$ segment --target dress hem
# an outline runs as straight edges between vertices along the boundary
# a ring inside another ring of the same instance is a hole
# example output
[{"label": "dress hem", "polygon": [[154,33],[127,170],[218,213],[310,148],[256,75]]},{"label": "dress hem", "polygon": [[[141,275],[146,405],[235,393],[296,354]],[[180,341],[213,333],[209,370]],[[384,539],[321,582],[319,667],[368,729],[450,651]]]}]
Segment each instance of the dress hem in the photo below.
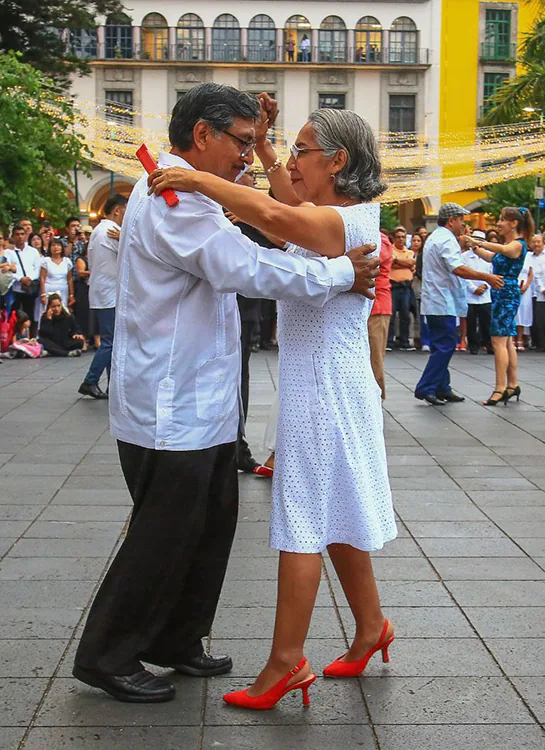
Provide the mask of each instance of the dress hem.
[{"label": "dress hem", "polygon": [[276,550],[300,554],[319,554],[324,552],[330,544],[344,544],[365,552],[376,552],[382,550],[384,546],[398,537],[397,529],[395,535],[384,539],[384,540],[381,546],[365,547],[361,546],[361,543],[354,543],[354,541],[340,540],[334,539],[327,541],[324,545],[319,548],[310,550],[308,549],[303,550],[294,548],[292,547],[287,549],[285,545],[281,546],[270,543],[269,547]]}]

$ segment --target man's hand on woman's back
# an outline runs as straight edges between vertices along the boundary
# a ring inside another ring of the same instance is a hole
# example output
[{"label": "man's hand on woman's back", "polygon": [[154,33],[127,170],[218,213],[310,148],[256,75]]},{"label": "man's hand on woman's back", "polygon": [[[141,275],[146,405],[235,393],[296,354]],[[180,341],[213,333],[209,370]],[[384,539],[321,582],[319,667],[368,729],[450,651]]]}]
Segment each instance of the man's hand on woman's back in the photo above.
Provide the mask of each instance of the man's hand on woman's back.
[{"label": "man's hand on woman's back", "polygon": [[376,250],[377,246],[373,243],[371,243],[355,249],[347,253],[354,267],[355,279],[351,292],[360,294],[370,299],[374,299],[374,294],[372,290],[375,286],[375,279],[379,275],[380,265],[379,257],[367,257]]}]

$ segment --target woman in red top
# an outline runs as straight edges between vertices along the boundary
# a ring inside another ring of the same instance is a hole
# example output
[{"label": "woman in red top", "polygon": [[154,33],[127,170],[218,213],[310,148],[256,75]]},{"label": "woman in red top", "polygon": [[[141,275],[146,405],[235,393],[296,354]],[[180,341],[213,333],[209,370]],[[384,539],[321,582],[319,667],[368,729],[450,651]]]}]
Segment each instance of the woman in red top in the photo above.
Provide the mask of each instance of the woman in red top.
[{"label": "woman in red top", "polygon": [[386,399],[386,394],[383,363],[386,350],[390,319],[392,312],[392,304],[390,275],[393,259],[393,248],[386,235],[381,232],[380,266],[380,273],[376,279],[375,294],[375,301],[368,322],[369,339],[372,369],[376,380],[382,392],[382,399]]}]

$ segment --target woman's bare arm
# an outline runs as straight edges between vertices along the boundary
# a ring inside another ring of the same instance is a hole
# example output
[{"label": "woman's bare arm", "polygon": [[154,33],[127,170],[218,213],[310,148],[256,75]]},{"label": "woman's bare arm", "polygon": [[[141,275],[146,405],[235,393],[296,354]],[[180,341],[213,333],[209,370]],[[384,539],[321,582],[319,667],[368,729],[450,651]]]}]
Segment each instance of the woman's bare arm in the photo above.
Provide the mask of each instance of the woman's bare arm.
[{"label": "woman's bare arm", "polygon": [[90,277],[90,273],[87,269],[85,262],[82,258],[77,258],[75,265],[78,276],[83,279]]},{"label": "woman's bare arm", "polygon": [[473,247],[474,252],[482,259],[490,263],[491,263],[495,254],[496,253],[483,249],[481,246],[475,245]]},{"label": "woman's bare arm", "polygon": [[212,174],[178,167],[171,167],[165,169],[155,170],[148,178],[149,190],[157,195],[167,188],[185,192],[200,192],[209,197],[237,216],[241,220],[255,227],[264,233],[282,237],[288,241],[311,250],[329,258],[338,257],[345,253],[344,225],[341,217],[337,211],[329,207],[319,207],[307,204],[295,207],[283,204],[252,188],[234,184]]},{"label": "woman's bare arm", "polygon": [[45,287],[45,283],[47,276],[47,270],[44,266],[40,270],[40,291],[41,297],[42,297],[46,296]]},{"label": "woman's bare arm", "polygon": [[502,245],[498,243],[489,242],[480,240],[476,246],[484,250],[489,252],[493,255],[499,253],[509,258],[515,259],[521,256],[522,250],[522,242],[519,238],[505,245]]},{"label": "woman's bare arm", "polygon": [[304,205],[304,201],[299,198],[295,192],[288,171],[284,165],[277,167],[271,172],[267,171],[277,162],[277,155],[273,146],[270,141],[266,140],[257,144],[256,149],[256,154],[260,160],[265,171],[273,194],[276,199],[282,203],[292,206],[297,206]]}]

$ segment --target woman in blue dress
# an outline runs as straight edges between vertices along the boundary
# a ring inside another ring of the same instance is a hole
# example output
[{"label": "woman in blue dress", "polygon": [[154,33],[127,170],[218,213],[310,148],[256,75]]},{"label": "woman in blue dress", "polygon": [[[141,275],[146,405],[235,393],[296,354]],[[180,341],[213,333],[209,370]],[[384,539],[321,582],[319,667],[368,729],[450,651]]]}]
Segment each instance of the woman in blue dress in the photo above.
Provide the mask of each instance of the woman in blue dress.
[{"label": "woman in blue dress", "polygon": [[498,232],[503,240],[503,244],[478,240],[472,237],[467,238],[477,255],[492,264],[492,272],[503,277],[504,285],[500,290],[491,289],[492,299],[491,337],[495,358],[495,388],[490,398],[482,403],[487,406],[495,406],[501,402],[507,403],[511,398],[516,397],[518,402],[521,393],[517,372],[517,354],[514,342],[517,334],[516,323],[516,315],[520,304],[521,296],[518,278],[523,266],[527,250],[527,243],[534,233],[534,224],[531,213],[525,208],[507,207],[503,209],[497,224]]}]

